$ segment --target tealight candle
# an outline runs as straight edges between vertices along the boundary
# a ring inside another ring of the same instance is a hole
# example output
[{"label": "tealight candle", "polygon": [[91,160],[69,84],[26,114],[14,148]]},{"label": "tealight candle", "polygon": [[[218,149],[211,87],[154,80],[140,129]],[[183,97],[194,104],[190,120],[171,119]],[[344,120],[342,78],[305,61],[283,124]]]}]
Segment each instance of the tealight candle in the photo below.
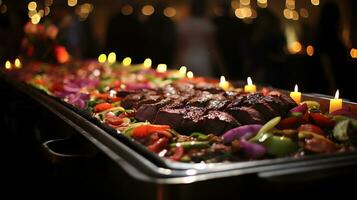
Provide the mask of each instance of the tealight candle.
[{"label": "tealight candle", "polygon": [[187,67],[186,66],[182,66],[181,68],[180,66],[179,73],[180,77],[185,77],[187,72]]},{"label": "tealight candle", "polygon": [[107,59],[107,56],[104,54],[100,54],[98,57],[98,62],[101,63],[105,63]]},{"label": "tealight candle", "polygon": [[298,92],[298,85],[296,84],[293,92],[290,92],[290,96],[298,105],[301,101],[301,92]]},{"label": "tealight candle", "polygon": [[21,62],[19,58],[16,58],[14,62],[15,68],[17,68],[18,69],[22,67],[22,66]]},{"label": "tealight candle", "polygon": [[108,54],[107,59],[108,63],[110,64],[114,64],[116,61],[116,56],[115,52],[112,52]]},{"label": "tealight candle", "polygon": [[226,80],[224,76],[221,76],[220,78],[219,87],[220,87],[224,90],[228,90],[230,86],[229,82],[227,81]]},{"label": "tealight candle", "polygon": [[342,108],[342,99],[339,99],[339,90],[337,90],[335,94],[335,95],[334,99],[330,99],[329,112],[331,113],[337,110],[343,109]]},{"label": "tealight candle", "polygon": [[163,73],[167,71],[167,65],[165,64],[159,64],[157,67],[157,72],[162,73]]},{"label": "tealight candle", "polygon": [[253,83],[251,77],[248,77],[247,80],[247,85],[245,85],[244,90],[246,92],[252,93],[256,92],[256,87]]},{"label": "tealight candle", "polygon": [[11,62],[10,61],[6,61],[5,63],[5,67],[7,70],[11,69]]},{"label": "tealight candle", "polygon": [[144,61],[143,65],[145,69],[147,69],[151,68],[152,64],[152,60],[150,58],[146,58]]},{"label": "tealight candle", "polygon": [[191,79],[195,76],[194,75],[192,71],[188,71],[186,77],[187,75],[187,78]]},{"label": "tealight candle", "polygon": [[131,65],[132,59],[129,57],[125,57],[127,58],[124,58],[122,62],[123,66],[127,66],[126,67]]}]

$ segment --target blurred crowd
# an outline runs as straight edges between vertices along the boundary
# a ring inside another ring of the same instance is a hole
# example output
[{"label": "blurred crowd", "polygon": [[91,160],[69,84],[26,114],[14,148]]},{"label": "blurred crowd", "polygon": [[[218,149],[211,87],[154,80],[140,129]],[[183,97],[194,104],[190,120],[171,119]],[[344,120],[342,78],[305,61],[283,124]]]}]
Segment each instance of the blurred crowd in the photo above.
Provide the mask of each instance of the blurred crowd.
[{"label": "blurred crowd", "polygon": [[[215,5],[220,14],[213,15],[207,10],[211,1],[203,0],[190,0],[183,3],[187,8],[185,13],[181,13],[181,20],[175,21],[164,15],[164,8],[159,4],[155,4],[155,12],[143,19],[139,15],[140,9],[123,11],[123,7],[108,20],[105,40],[102,44],[95,39],[89,20],[81,21],[72,13],[65,9],[59,9],[51,14],[51,19],[60,29],[58,36],[60,42],[64,44],[72,55],[80,59],[95,58],[102,52],[117,52],[119,60],[129,55],[137,63],[143,62],[144,58],[151,58],[155,64],[165,63],[172,68],[177,68],[183,65],[187,66],[195,75],[218,77],[224,74],[228,80],[245,80],[247,76],[251,76],[256,83],[291,90],[297,83],[303,92],[312,92],[333,95],[336,89],[340,89],[342,97],[357,100],[352,83],[356,61],[351,58],[349,50],[342,41],[341,10],[337,4],[333,2],[322,4],[318,24],[314,28],[304,24],[303,34],[299,44],[309,44],[312,48],[307,54],[303,48],[297,53],[289,52],[286,35],[284,31],[281,19],[269,9],[258,8],[256,12],[258,17],[249,21],[245,21],[237,18],[231,6],[231,1],[219,0]],[[26,15],[19,14],[11,16],[0,15],[0,50],[1,62],[3,57],[11,57],[17,49],[21,32],[15,29],[22,19],[26,19]],[[8,35],[16,32],[14,39],[4,40]],[[8,46],[15,47],[10,50]]]}]

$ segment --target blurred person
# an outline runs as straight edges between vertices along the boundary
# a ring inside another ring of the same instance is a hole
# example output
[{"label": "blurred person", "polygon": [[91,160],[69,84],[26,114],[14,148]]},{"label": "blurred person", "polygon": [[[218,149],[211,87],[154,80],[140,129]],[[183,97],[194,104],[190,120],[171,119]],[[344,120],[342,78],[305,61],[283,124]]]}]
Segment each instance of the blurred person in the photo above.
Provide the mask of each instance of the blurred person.
[{"label": "blurred person", "polygon": [[171,66],[173,61],[173,55],[175,46],[176,38],[176,29],[175,25],[172,20],[167,17],[163,14],[163,8],[161,4],[158,4],[155,8],[155,13],[148,17],[148,18],[145,22],[145,29],[147,33],[148,42],[149,50],[149,56],[155,64],[164,63],[168,64],[168,66]]},{"label": "blurred person", "polygon": [[233,13],[231,5],[231,1],[227,0],[219,0],[216,9],[218,9],[218,16],[214,17],[213,21],[217,29],[216,34],[217,43],[220,51],[224,60],[228,78],[235,80],[242,79],[246,77],[243,73],[243,66],[245,61],[247,50],[250,47],[248,37],[249,39],[249,26],[236,18]]},{"label": "blurred person", "polygon": [[314,57],[316,65],[313,71],[314,77],[321,77],[312,79],[310,84],[317,87],[311,89],[322,93],[333,94],[337,88],[339,88],[344,97],[356,95],[352,93],[354,89],[349,87],[347,80],[351,78],[352,81],[354,77],[350,77],[353,73],[352,65],[349,61],[349,53],[347,49],[344,45],[341,38],[341,16],[339,8],[337,4],[332,2],[330,2],[323,5],[321,9],[321,14],[317,28],[317,32],[314,44],[315,48],[315,52]]},{"label": "blurred person", "polygon": [[250,68],[248,68],[246,73],[254,78],[257,82],[262,83],[268,84],[274,86],[280,87],[285,84],[284,76],[281,75],[284,69],[283,64],[285,57],[284,47],[285,45],[285,38],[281,28],[280,20],[273,12],[268,9],[258,9],[257,12],[258,17],[255,19],[251,36],[251,40],[252,50],[250,54]]},{"label": "blurred person", "polygon": [[[223,71],[223,66],[215,42],[215,28],[213,23],[206,16],[207,0],[190,0],[190,15],[185,19],[178,24],[178,31],[177,50],[175,62],[176,66],[186,65],[195,75],[210,77],[218,76],[219,70]],[[220,74],[224,73],[224,72],[220,72]],[[218,66],[218,68],[214,67]]]},{"label": "blurred person", "polygon": [[52,13],[52,19],[53,21],[57,26],[59,30],[58,34],[57,39],[59,43],[63,44],[73,57],[80,58],[81,56],[80,44],[81,32],[81,26],[78,19],[71,12],[68,8],[62,6],[58,6],[55,10],[57,11]]}]

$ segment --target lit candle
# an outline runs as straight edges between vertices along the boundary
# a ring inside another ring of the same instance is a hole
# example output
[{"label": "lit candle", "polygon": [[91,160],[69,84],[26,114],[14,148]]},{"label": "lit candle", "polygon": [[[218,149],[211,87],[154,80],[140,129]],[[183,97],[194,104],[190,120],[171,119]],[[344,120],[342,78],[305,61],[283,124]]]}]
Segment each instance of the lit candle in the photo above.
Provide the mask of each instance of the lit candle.
[{"label": "lit candle", "polygon": [[301,101],[301,92],[298,92],[298,85],[296,84],[293,92],[290,92],[290,96],[298,105]]},{"label": "lit candle", "polygon": [[157,67],[157,72],[162,73],[163,73],[167,71],[167,65],[165,64],[159,64]]},{"label": "lit candle", "polygon": [[7,70],[11,69],[11,62],[10,61],[6,61],[5,63],[5,67]]},{"label": "lit candle", "polygon": [[182,66],[181,68],[180,66],[179,73],[180,77],[184,78],[186,75],[187,71],[187,67],[186,66]]},{"label": "lit candle", "polygon": [[152,60],[150,58],[146,58],[144,61],[143,65],[145,69],[150,69],[152,65]]},{"label": "lit candle", "polygon": [[98,62],[101,63],[105,63],[107,59],[107,56],[104,54],[100,54],[98,57]]},{"label": "lit candle", "polygon": [[191,79],[195,76],[194,75],[192,71],[188,71],[187,74],[187,78]]},{"label": "lit candle", "polygon": [[334,99],[330,99],[329,112],[331,113],[337,110],[343,109],[342,108],[342,99],[339,99],[339,90],[337,90],[335,94],[335,98]]},{"label": "lit candle", "polygon": [[224,90],[228,90],[230,85],[228,81],[227,82],[224,76],[221,76],[220,79],[219,87],[220,87]]},{"label": "lit candle", "polygon": [[21,68],[22,66],[21,62],[19,58],[16,58],[14,64],[17,69]]},{"label": "lit candle", "polygon": [[114,64],[116,61],[116,54],[113,52],[112,52],[108,54],[107,59],[108,63],[110,64]]},{"label": "lit candle", "polygon": [[129,57],[127,57],[123,59],[122,64],[125,66],[130,66],[132,61],[133,60]]},{"label": "lit candle", "polygon": [[249,92],[252,93],[256,92],[256,87],[253,83],[251,77],[248,77],[247,80],[247,85],[245,85],[244,90],[245,92]]}]

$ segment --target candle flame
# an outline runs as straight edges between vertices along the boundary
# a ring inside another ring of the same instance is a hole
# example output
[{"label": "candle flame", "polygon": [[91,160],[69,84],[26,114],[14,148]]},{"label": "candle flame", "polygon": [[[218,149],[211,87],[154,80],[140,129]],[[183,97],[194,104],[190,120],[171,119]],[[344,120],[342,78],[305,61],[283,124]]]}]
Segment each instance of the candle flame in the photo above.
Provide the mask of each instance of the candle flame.
[{"label": "candle flame", "polygon": [[145,68],[151,68],[152,64],[152,60],[149,58],[147,58],[145,59],[143,64]]},{"label": "candle flame", "polygon": [[111,64],[112,64],[116,62],[116,53],[114,52],[112,52],[108,54],[107,59],[110,65]]},{"label": "candle flame", "polygon": [[193,72],[192,71],[188,71],[187,74],[188,79],[189,78],[193,78],[194,76]]},{"label": "candle flame", "polygon": [[157,67],[157,72],[163,73],[167,71],[167,65],[165,64],[159,64]]},{"label": "candle flame", "polygon": [[335,97],[333,98],[338,99],[339,97],[339,90],[337,90],[335,94]]},{"label": "candle flame", "polygon": [[104,54],[100,54],[98,57],[98,62],[101,63],[105,63],[107,59],[107,56]]},{"label": "candle flame", "polygon": [[16,58],[14,63],[16,68],[21,68],[21,62],[19,58]]},{"label": "candle flame", "polygon": [[247,84],[249,85],[253,85],[253,83],[251,77],[248,77],[247,80]]},{"label": "candle flame", "polygon": [[187,71],[187,67],[185,66],[181,66],[179,70],[179,73],[182,74],[186,75]]},{"label": "candle flame", "polygon": [[127,57],[123,59],[122,63],[124,66],[128,66],[131,65],[132,59],[129,57]]},{"label": "candle flame", "polygon": [[11,69],[11,62],[10,61],[6,61],[5,66],[6,69]]},{"label": "candle flame", "polygon": [[226,80],[224,76],[221,76],[220,79],[220,83],[222,83],[226,82]]},{"label": "candle flame", "polygon": [[296,84],[294,88],[294,92],[298,92],[298,85]]}]

